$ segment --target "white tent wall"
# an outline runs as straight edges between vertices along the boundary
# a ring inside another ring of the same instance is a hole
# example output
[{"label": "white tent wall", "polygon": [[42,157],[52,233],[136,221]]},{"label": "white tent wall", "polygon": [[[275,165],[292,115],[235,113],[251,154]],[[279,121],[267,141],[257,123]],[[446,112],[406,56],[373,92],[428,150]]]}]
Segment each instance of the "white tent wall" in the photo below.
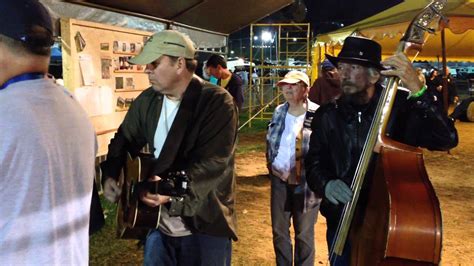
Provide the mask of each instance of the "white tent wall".
[{"label": "white tent wall", "polygon": [[59,0],[40,0],[48,9],[52,15],[55,26],[56,35],[59,35],[59,18],[70,18],[116,26],[152,32],[158,32],[168,28],[172,28],[185,33],[189,35],[196,45],[199,50],[221,50],[227,45],[228,35],[221,33],[213,32],[162,19],[154,18],[145,18],[139,14],[136,16],[105,10],[97,8],[64,2]]},{"label": "white tent wall", "polygon": [[55,29],[57,34],[59,34],[58,22],[60,18],[72,18],[87,21],[128,28],[152,32],[156,32],[164,30],[167,26],[166,22],[162,22],[138,17],[130,16],[115,12],[74,4],[68,3],[58,0],[40,0],[49,10],[55,22]]}]

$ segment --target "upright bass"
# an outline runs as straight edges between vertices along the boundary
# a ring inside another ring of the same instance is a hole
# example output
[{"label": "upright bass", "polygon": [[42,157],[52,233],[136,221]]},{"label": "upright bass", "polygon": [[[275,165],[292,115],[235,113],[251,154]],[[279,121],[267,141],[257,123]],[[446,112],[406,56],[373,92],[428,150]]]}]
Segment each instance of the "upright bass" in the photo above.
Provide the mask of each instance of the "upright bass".
[{"label": "upright bass", "polygon": [[[422,151],[418,148],[397,142],[386,136],[385,132],[397,90],[398,78],[391,77],[383,91],[357,167],[351,188],[353,192],[353,198],[345,206],[330,256],[330,260],[337,257],[333,254],[341,255],[347,238],[351,238],[351,265],[438,265],[441,257],[442,231],[442,224],[439,203],[426,171],[424,164]],[[437,25],[443,17],[440,12],[446,5],[447,0],[437,0],[432,2],[418,14],[409,26],[398,47],[397,52],[405,52],[409,50],[421,50],[426,32],[434,32],[430,25]],[[378,153],[374,174],[370,179],[368,194],[363,195],[366,199],[363,206],[357,205],[371,159],[374,152]]]}]

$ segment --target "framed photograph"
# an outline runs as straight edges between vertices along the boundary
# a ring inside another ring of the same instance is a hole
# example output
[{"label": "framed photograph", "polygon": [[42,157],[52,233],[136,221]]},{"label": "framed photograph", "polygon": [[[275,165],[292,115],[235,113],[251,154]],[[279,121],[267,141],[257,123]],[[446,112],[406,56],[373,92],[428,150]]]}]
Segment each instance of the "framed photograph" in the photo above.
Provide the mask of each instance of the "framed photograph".
[{"label": "framed photograph", "polygon": [[125,98],[125,108],[126,108],[128,109],[133,102],[134,100],[134,98]]},{"label": "framed photograph", "polygon": [[141,52],[143,47],[143,43],[139,42],[138,41],[135,45],[135,50],[137,54]]},{"label": "framed photograph", "polygon": [[119,96],[117,99],[117,106],[120,110],[121,109],[125,108],[125,99]]},{"label": "framed photograph", "polygon": [[119,69],[122,70],[125,68],[124,63],[125,65],[124,61],[124,57],[120,57],[118,58],[119,60]]},{"label": "framed photograph", "polygon": [[133,65],[129,64],[128,61],[131,57],[127,56],[126,56],[119,57],[119,69],[122,70],[133,70]]},{"label": "framed photograph", "polygon": [[113,52],[117,52],[119,49],[119,45],[118,41],[114,41],[113,44]]},{"label": "framed photograph", "polygon": [[127,77],[125,80],[125,85],[127,89],[134,89],[135,87],[133,77]]},{"label": "framed photograph", "polygon": [[124,82],[123,77],[115,77],[115,88],[118,89],[123,89],[124,87]]},{"label": "framed photograph", "polygon": [[74,38],[75,40],[77,52],[81,52],[85,49],[86,45],[86,41],[85,40],[82,36],[80,32],[78,31],[75,36]]},{"label": "framed photograph", "polygon": [[115,72],[116,70],[120,70],[120,66],[121,62],[119,57],[116,57],[113,59],[113,64]]},{"label": "framed photograph", "polygon": [[134,65],[127,62],[132,58],[132,56],[128,56],[128,58],[127,56],[125,60],[126,62],[127,70],[132,70],[134,69]]},{"label": "framed photograph", "polygon": [[112,59],[108,57],[102,57],[101,60],[101,69],[102,79],[109,79],[111,78],[110,69],[112,65]]},{"label": "framed photograph", "polygon": [[109,43],[100,43],[100,49],[104,51],[109,51]]}]

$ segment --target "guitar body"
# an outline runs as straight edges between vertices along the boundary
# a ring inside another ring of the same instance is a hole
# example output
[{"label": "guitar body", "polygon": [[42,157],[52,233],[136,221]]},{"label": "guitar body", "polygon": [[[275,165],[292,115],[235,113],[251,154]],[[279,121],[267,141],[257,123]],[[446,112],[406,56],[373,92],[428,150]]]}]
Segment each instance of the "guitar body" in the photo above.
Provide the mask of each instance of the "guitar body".
[{"label": "guitar body", "polygon": [[146,235],[149,229],[159,228],[159,207],[150,207],[144,204],[140,201],[137,189],[140,182],[144,182],[151,176],[151,172],[155,159],[150,155],[142,155],[132,160],[131,154],[127,154],[127,161],[124,169],[124,173],[119,182],[119,184],[122,188],[122,192],[118,203],[117,216],[117,237],[125,239],[143,239]]}]

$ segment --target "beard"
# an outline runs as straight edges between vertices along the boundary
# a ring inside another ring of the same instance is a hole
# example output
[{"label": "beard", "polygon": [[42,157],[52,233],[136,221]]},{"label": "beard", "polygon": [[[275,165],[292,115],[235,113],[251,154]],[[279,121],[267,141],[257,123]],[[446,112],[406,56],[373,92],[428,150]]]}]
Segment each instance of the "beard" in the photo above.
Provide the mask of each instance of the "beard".
[{"label": "beard", "polygon": [[351,82],[347,81],[343,81],[341,85],[344,95],[344,99],[347,103],[355,105],[361,105],[365,104],[370,100],[368,92],[367,87],[361,87],[363,88],[358,87],[354,84]]},{"label": "beard", "polygon": [[348,95],[353,94],[355,94],[361,91],[365,90],[365,88],[361,87],[359,87],[355,84],[349,81],[345,80],[343,80],[341,84],[342,89],[344,93],[344,94]]}]

